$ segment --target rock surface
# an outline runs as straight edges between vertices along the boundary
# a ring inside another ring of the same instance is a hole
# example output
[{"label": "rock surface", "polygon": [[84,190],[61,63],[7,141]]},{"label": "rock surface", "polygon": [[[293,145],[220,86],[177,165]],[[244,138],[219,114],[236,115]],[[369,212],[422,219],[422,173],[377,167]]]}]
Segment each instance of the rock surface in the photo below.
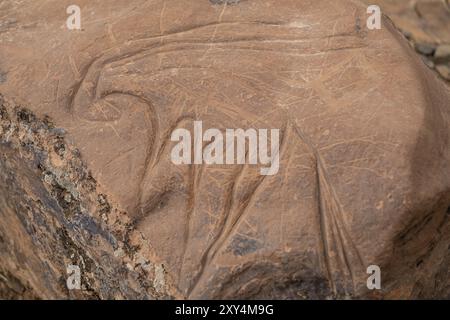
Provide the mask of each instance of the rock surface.
[{"label": "rock surface", "polygon": [[[370,31],[365,26],[367,6],[361,1],[304,0],[214,1],[160,0],[80,1],[82,30],[66,29],[66,9],[73,1],[5,1],[0,4],[0,91],[2,98],[0,141],[0,256],[0,296],[8,298],[291,298],[450,298],[450,212],[450,90],[423,62],[389,21],[383,20],[383,29]],[[174,165],[170,160],[172,131],[178,128],[192,129],[194,119],[203,121],[204,128],[281,129],[280,170],[275,176],[265,176],[253,165]],[[83,290],[66,290],[67,264],[81,265]],[[383,278],[381,291],[367,290],[367,266],[380,265]]]},{"label": "rock surface", "polygon": [[[138,268],[127,268],[127,264],[140,255],[139,249],[130,239],[134,234],[125,215],[110,205],[106,196],[98,192],[96,183],[81,161],[79,151],[66,142],[64,131],[54,127],[48,118],[40,119],[24,108],[11,105],[0,96],[0,213],[1,217],[0,232],[0,294],[1,298],[52,299],[66,297],[74,298],[135,299],[163,297],[167,295],[161,287],[149,282],[149,277],[154,277],[159,266],[144,260]],[[68,290],[66,283],[68,265],[78,265],[82,274],[80,290]],[[122,252],[120,261],[115,258],[118,252]]]},{"label": "rock surface", "polygon": [[379,4],[382,8],[383,12],[389,15],[400,30],[407,36],[418,52],[425,55],[427,60],[426,64],[435,69],[441,77],[450,82],[450,75],[448,71],[450,67],[450,5],[448,0],[398,0],[376,0],[368,2]]}]

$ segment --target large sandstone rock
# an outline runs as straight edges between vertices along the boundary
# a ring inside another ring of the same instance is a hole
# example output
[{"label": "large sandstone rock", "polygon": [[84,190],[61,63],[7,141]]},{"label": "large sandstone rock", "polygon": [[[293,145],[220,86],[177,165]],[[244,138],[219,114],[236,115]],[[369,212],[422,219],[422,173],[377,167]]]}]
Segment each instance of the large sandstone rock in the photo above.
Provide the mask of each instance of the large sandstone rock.
[{"label": "large sandstone rock", "polygon": [[[367,7],[361,1],[303,0],[190,1],[184,0],[76,1],[81,8],[82,31],[69,31],[66,27],[66,9],[73,1],[47,0],[43,1],[5,1],[1,3],[0,64],[2,103],[0,198],[1,295],[6,297],[195,298],[318,298],[366,297],[387,298],[449,297],[450,124],[450,91],[412,50],[388,20],[379,31],[366,29]],[[203,121],[204,128],[281,129],[280,170],[273,176],[261,176],[258,165],[174,165],[171,160],[171,133],[178,128],[192,129],[194,119]],[[64,281],[67,263],[82,265],[84,291],[66,291]],[[382,273],[382,291],[369,291],[366,286],[368,265],[380,265]]]}]

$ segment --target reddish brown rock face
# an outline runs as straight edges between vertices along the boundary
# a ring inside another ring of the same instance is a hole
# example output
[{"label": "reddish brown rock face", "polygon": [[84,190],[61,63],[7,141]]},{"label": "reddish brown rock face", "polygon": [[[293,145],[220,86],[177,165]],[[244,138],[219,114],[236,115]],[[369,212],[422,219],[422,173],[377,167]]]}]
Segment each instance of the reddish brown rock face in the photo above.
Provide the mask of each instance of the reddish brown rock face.
[{"label": "reddish brown rock face", "polygon": [[[65,10],[71,1],[51,1],[18,3],[6,1],[3,9],[10,22],[0,33],[0,91],[8,100],[27,107],[40,118],[46,115],[67,132],[67,143],[77,147],[101,190],[115,209],[102,212],[86,210],[75,214],[104,220],[104,232],[123,236],[117,244],[85,249],[91,256],[102,250],[116,256],[114,261],[125,264],[138,281],[151,281],[158,294],[189,298],[292,298],[365,297],[404,298],[448,296],[449,243],[450,167],[449,131],[450,91],[421,61],[391,24],[384,19],[381,31],[366,29],[367,7],[358,1],[204,1],[115,1],[107,4],[99,1],[79,1],[82,31],[67,31]],[[170,140],[174,129],[193,130],[194,121],[202,121],[203,129],[280,129],[279,169],[274,175],[261,175],[261,165],[240,165],[174,164],[170,154],[177,143]],[[381,266],[384,287],[375,295],[365,287],[369,265]],[[150,273],[140,270],[148,261],[165,265],[163,276],[156,265]],[[119,253],[132,246],[137,249],[124,257]],[[154,295],[146,286],[132,289]],[[2,141],[7,141],[7,129],[2,130]],[[114,297],[135,297],[121,292]],[[67,294],[56,290],[55,296]]]}]

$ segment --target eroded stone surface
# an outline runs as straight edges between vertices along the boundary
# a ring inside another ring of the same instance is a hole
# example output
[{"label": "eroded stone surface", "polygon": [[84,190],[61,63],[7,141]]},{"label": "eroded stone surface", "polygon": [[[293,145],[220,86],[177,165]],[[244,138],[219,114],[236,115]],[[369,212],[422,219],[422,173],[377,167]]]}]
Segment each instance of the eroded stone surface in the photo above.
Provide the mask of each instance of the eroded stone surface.
[{"label": "eroded stone surface", "polygon": [[450,67],[450,57],[448,54],[442,55],[444,52],[448,52],[448,48],[450,44],[450,4],[448,0],[409,0],[407,1],[379,0],[365,2],[375,3],[381,5],[383,12],[390,16],[394,22],[411,42],[418,52],[426,55],[427,64],[432,68],[434,68],[443,79],[450,81],[450,76],[447,71]]},{"label": "eroded stone surface", "polygon": [[[366,6],[360,1],[304,0],[218,2],[202,1],[78,1],[82,11],[82,31],[70,31],[65,28],[65,10],[71,1],[44,1],[37,3],[29,1],[4,1],[3,8],[5,22],[0,29],[0,70],[5,76],[0,91],[16,104],[27,106],[38,118],[48,114],[58,127],[65,128],[69,145],[76,145],[102,192],[118,212],[127,212],[119,217],[104,213],[106,232],[121,232],[122,224],[131,230],[122,240],[122,246],[135,248],[136,252],[123,256],[124,249],[109,248],[116,262],[139,274],[138,287],[144,279],[153,285],[137,290],[150,296],[200,298],[322,298],[350,296],[392,298],[448,296],[449,228],[447,209],[450,203],[449,90],[422,62],[388,20],[383,22],[383,30],[370,31],[365,28]],[[193,120],[202,120],[205,128],[281,128],[280,172],[273,176],[261,176],[256,166],[174,165],[170,159],[170,133],[177,128],[192,129]],[[375,294],[366,290],[366,268],[374,263],[383,269],[383,289]],[[151,262],[153,275],[140,270]],[[92,209],[80,215],[99,218]],[[88,249],[89,254],[98,254],[100,250]],[[11,220],[15,211],[6,211]],[[67,294],[57,290],[53,296]]]},{"label": "eroded stone surface", "polygon": [[[135,235],[126,216],[109,204],[106,196],[97,190],[97,184],[81,160],[78,150],[66,142],[64,130],[55,128],[48,118],[40,119],[27,109],[12,105],[0,96],[0,205],[2,217],[0,227],[1,262],[0,267],[0,297],[5,298],[60,298],[66,296],[73,298],[133,299],[152,298],[168,296],[165,285],[155,288],[151,282],[159,266],[142,259],[142,251],[138,241],[133,241]],[[81,290],[69,290],[65,282],[68,276],[66,268],[70,265],[79,266],[81,274]],[[119,251],[123,252],[120,260],[113,257]]]}]

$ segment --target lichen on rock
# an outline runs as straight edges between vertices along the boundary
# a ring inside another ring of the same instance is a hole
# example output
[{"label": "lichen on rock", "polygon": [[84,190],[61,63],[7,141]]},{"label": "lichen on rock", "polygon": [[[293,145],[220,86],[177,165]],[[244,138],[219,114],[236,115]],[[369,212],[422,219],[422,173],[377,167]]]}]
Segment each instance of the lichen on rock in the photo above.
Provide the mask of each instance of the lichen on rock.
[{"label": "lichen on rock", "polygon": [[[96,298],[144,298],[148,299],[170,297],[166,287],[161,286],[161,281],[157,281],[157,289],[150,280],[153,272],[159,268],[147,260],[145,270],[141,265],[142,256],[137,243],[132,251],[132,242],[123,242],[131,238],[134,231],[127,222],[125,213],[118,210],[109,203],[106,195],[97,191],[97,183],[85,166],[78,150],[65,140],[65,131],[54,127],[48,117],[40,119],[27,109],[8,102],[0,94],[0,202],[2,223],[0,227],[0,297],[5,298],[60,298],[65,297],[87,299]],[[66,285],[67,265],[79,266],[81,273],[81,290],[68,290]],[[124,253],[117,258],[114,253],[120,250]]]}]

